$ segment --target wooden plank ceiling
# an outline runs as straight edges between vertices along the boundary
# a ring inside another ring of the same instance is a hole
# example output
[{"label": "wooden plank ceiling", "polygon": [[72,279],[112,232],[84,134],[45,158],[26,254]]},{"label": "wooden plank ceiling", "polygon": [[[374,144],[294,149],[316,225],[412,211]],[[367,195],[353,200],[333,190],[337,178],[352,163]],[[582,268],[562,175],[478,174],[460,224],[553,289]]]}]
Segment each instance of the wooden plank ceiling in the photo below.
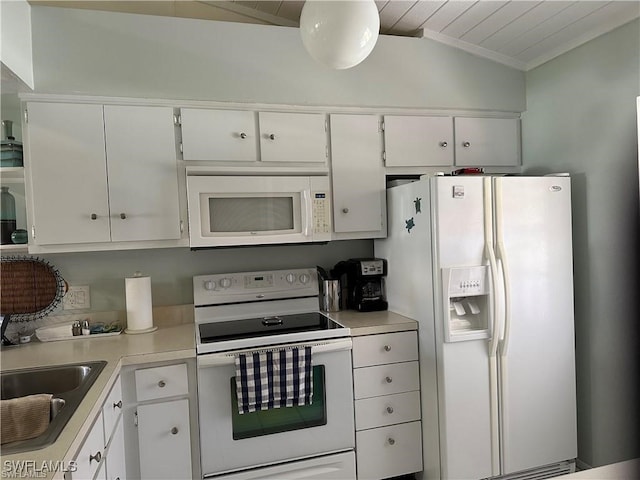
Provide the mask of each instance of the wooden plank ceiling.
[{"label": "wooden plank ceiling", "polygon": [[[468,0],[376,0],[381,22],[381,34],[427,37],[522,70],[528,70],[619,26],[640,17],[640,0],[593,1],[589,0],[572,1],[556,0],[531,1],[527,0],[498,1],[494,0],[472,1]],[[291,26],[297,26],[304,1],[293,0],[271,1],[264,0],[254,1],[239,0],[205,1],[172,0],[156,1],[50,1],[31,0],[34,4],[186,17],[225,21]]]}]

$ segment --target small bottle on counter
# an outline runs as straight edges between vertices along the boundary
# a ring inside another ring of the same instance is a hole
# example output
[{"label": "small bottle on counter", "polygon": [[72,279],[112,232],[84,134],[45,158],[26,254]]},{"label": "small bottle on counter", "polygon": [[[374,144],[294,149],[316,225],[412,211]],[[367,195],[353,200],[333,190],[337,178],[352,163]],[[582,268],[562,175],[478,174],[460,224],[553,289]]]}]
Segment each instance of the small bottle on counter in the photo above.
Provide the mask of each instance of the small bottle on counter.
[{"label": "small bottle on counter", "polygon": [[90,335],[90,331],[89,322],[88,320],[83,320],[82,323],[82,335]]},{"label": "small bottle on counter", "polygon": [[74,336],[78,336],[82,335],[82,327],[80,321],[75,321],[72,326],[72,335]]}]

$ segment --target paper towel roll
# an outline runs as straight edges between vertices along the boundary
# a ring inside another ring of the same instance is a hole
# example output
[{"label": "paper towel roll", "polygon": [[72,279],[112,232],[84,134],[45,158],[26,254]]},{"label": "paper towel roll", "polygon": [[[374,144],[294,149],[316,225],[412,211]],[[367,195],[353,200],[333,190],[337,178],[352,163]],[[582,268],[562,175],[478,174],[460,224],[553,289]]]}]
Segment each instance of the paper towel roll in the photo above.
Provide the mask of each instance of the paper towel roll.
[{"label": "paper towel roll", "polygon": [[133,277],[125,278],[125,288],[127,321],[127,327],[124,333],[147,333],[155,330],[158,328],[153,326],[151,283],[150,276],[142,276],[137,274]]}]

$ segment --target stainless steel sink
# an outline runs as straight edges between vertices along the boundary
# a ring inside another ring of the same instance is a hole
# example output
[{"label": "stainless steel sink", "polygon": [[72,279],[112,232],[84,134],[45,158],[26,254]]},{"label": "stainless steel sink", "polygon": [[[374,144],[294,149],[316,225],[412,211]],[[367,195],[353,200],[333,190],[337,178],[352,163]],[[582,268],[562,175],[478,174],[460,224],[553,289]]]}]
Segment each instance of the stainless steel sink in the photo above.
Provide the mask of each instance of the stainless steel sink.
[{"label": "stainless steel sink", "polygon": [[36,438],[0,445],[0,452],[4,455],[43,448],[53,443],[57,438],[106,364],[106,361],[96,361],[9,371],[0,373],[0,396],[1,400],[16,398],[29,395],[45,393],[53,395],[51,410],[51,421],[46,431]]}]

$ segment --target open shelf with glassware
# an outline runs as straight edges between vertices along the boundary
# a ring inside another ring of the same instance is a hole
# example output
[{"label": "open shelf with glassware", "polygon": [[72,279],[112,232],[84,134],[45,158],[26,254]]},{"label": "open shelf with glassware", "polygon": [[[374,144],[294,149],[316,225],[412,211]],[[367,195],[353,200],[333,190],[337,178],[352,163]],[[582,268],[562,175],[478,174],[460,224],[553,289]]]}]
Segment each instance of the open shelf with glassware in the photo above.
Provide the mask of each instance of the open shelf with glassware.
[{"label": "open shelf with glassware", "polygon": [[[27,252],[27,231],[25,191],[24,176],[24,167],[0,167],[0,186],[3,192],[11,195],[15,204],[15,230],[13,224],[7,226],[7,236],[3,232],[2,244],[0,244],[0,250],[3,254],[8,253],[22,253]],[[0,205],[4,211],[9,205]],[[3,224],[5,219],[3,214]],[[14,243],[16,242],[25,242],[23,243]],[[15,233],[16,229],[19,233]],[[13,239],[11,238],[13,232]]]}]

